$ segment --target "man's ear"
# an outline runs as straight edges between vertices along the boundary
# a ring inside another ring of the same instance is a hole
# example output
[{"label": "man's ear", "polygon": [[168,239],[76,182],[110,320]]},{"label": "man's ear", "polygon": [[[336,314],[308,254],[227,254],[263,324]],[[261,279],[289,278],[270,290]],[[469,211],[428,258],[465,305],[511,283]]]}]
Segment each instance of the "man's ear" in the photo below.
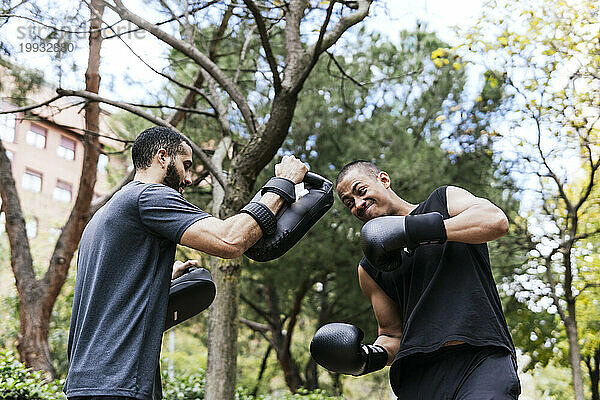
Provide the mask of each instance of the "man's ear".
[{"label": "man's ear", "polygon": [[155,157],[159,163],[163,168],[166,167],[167,163],[167,156],[168,158],[167,152],[164,148],[160,148],[157,152],[155,156]]},{"label": "man's ear", "polygon": [[391,179],[387,173],[383,171],[380,171],[377,178],[384,186],[387,190],[388,189],[391,187]]}]

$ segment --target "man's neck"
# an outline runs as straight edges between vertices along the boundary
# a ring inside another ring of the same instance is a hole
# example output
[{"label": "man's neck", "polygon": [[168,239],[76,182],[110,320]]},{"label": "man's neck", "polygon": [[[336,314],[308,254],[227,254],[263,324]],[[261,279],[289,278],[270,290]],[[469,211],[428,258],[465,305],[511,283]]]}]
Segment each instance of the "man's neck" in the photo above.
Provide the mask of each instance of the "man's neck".
[{"label": "man's neck", "polygon": [[400,197],[394,192],[393,206],[393,210],[392,215],[406,216],[415,209],[419,205],[410,203]]},{"label": "man's neck", "polygon": [[162,183],[162,176],[161,171],[157,171],[153,168],[148,168],[144,170],[138,170],[135,174],[133,180],[142,182],[143,183]]}]

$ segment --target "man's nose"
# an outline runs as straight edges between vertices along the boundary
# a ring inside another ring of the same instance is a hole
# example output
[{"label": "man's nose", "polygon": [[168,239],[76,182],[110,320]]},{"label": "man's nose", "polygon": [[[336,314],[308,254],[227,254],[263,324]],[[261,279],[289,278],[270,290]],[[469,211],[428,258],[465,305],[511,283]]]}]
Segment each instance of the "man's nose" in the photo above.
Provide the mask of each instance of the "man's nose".
[{"label": "man's nose", "polygon": [[192,184],[191,173],[188,171],[185,175],[184,182],[185,186],[188,186]]},{"label": "man's nose", "polygon": [[361,209],[364,208],[365,204],[365,200],[360,198],[356,198],[358,199],[355,199],[355,205],[357,209]]}]

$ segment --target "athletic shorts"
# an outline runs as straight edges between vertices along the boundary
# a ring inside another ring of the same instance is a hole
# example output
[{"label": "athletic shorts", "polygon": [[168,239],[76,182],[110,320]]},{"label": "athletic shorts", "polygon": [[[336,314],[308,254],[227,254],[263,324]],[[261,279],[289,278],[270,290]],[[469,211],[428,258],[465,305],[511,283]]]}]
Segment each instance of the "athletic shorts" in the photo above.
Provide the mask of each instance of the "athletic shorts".
[{"label": "athletic shorts", "polygon": [[395,362],[390,371],[390,381],[395,394],[401,400],[517,400],[521,390],[520,384],[516,371],[516,363],[508,350],[500,347],[476,347],[465,344],[445,347],[433,353],[421,353],[410,355]]}]

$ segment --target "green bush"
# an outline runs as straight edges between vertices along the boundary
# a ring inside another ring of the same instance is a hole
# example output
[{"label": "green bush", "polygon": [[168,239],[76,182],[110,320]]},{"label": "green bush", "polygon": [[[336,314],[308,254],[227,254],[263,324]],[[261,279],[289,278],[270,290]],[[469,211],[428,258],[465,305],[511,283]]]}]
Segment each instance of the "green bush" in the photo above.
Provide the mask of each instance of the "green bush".
[{"label": "green bush", "polygon": [[[163,371],[163,400],[203,400],[205,395],[204,391],[205,377],[205,370],[200,370],[193,375],[185,375],[169,378],[166,372]],[[256,397],[249,394],[245,388],[238,387],[236,391],[236,400],[342,400],[341,397],[328,396],[324,391],[318,390],[311,392],[301,389],[295,394],[287,393],[280,395],[260,395]]]},{"label": "green bush", "polygon": [[[49,383],[45,382],[41,373],[32,371],[26,368],[22,363],[18,361],[13,352],[9,351],[0,351],[0,400],[67,400],[62,391],[62,384],[58,381]],[[179,375],[169,379],[167,372],[163,372],[163,400],[204,400],[204,394],[205,374],[204,370],[200,370],[192,375]],[[252,396],[243,388],[237,388],[236,395],[236,400],[342,400],[342,398],[329,396],[323,391],[319,390],[312,392],[300,390],[295,394],[287,393],[280,395],[260,395],[256,397]]]},{"label": "green bush", "polygon": [[13,352],[9,351],[0,351],[0,399],[7,400],[58,400],[66,398],[62,392],[60,382],[45,383],[41,372],[34,372],[26,368],[22,363],[18,361]]}]

